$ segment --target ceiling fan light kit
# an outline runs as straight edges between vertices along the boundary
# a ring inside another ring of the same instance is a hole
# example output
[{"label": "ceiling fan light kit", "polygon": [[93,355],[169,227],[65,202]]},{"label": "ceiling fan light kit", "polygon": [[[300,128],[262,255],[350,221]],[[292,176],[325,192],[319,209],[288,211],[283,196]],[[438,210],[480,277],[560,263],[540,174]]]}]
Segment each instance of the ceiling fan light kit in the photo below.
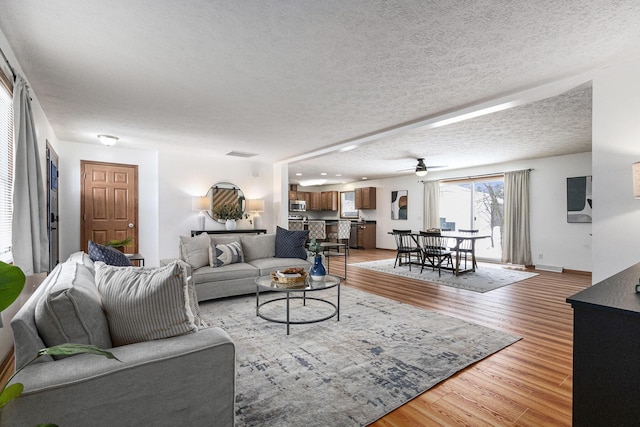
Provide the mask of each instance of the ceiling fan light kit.
[{"label": "ceiling fan light kit", "polygon": [[424,162],[424,158],[418,158],[418,163],[415,170],[415,174],[419,177],[423,177],[427,175],[428,170]]}]

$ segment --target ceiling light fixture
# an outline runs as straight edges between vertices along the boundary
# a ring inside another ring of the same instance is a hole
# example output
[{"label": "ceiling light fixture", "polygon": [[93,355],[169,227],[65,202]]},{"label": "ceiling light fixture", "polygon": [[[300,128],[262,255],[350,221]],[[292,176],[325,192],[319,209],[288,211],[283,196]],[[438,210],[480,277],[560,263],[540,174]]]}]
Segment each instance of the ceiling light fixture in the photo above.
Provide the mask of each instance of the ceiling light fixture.
[{"label": "ceiling light fixture", "polygon": [[111,146],[115,145],[119,138],[114,136],[108,135],[97,135],[98,138],[103,145],[107,146]]},{"label": "ceiling light fixture", "polygon": [[427,175],[428,171],[423,158],[418,158],[418,163],[415,170],[415,174],[419,177],[423,177]]}]

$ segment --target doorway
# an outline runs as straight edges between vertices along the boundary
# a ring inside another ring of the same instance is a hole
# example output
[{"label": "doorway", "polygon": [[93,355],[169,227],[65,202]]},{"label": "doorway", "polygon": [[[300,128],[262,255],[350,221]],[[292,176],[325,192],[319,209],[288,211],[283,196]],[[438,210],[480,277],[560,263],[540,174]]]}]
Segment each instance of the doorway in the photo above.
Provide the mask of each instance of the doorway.
[{"label": "doorway", "polygon": [[101,244],[106,244],[111,241],[131,238],[132,242],[123,248],[125,253],[138,253],[138,165],[132,165],[85,161],[81,161],[81,250],[88,252],[88,240]]},{"label": "doorway", "polygon": [[58,199],[58,178],[59,174],[58,169],[58,155],[53,149],[48,140],[46,140],[47,190],[47,227],[49,242],[49,271],[52,271],[55,266],[59,263],[59,232]]}]

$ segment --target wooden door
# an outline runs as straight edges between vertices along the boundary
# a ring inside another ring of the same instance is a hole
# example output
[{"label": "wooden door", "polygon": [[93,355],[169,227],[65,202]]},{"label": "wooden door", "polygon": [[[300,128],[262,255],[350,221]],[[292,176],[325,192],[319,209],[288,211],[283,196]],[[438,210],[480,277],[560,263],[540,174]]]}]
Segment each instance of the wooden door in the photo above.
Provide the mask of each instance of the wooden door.
[{"label": "wooden door", "polygon": [[97,243],[104,244],[112,240],[122,240],[128,237],[133,237],[133,242],[124,248],[124,253],[138,253],[138,169],[137,165],[114,164],[97,162],[81,161],[81,249],[87,252],[88,240],[92,240]]}]

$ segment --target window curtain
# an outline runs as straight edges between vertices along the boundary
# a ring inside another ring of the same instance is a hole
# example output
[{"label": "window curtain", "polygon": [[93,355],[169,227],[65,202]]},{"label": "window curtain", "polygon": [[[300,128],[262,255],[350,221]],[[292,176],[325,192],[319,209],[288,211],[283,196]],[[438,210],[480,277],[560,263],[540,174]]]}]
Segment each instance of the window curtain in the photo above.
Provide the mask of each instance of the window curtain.
[{"label": "window curtain", "polygon": [[48,271],[49,254],[46,215],[46,201],[42,171],[32,112],[28,85],[22,76],[17,75],[15,79],[13,100],[14,114],[14,136],[15,152],[12,233],[12,249],[14,264],[20,267],[27,276]]},{"label": "window curtain", "polygon": [[423,230],[427,230],[433,228],[439,228],[440,226],[439,202],[440,188],[439,181],[436,180],[432,181],[424,181],[424,195],[423,199],[424,201],[423,212],[424,212],[423,219]]},{"label": "window curtain", "polygon": [[520,170],[522,171],[506,172],[504,179],[504,232],[503,241],[502,262],[525,265],[531,265],[530,230],[529,203],[529,170]]}]

